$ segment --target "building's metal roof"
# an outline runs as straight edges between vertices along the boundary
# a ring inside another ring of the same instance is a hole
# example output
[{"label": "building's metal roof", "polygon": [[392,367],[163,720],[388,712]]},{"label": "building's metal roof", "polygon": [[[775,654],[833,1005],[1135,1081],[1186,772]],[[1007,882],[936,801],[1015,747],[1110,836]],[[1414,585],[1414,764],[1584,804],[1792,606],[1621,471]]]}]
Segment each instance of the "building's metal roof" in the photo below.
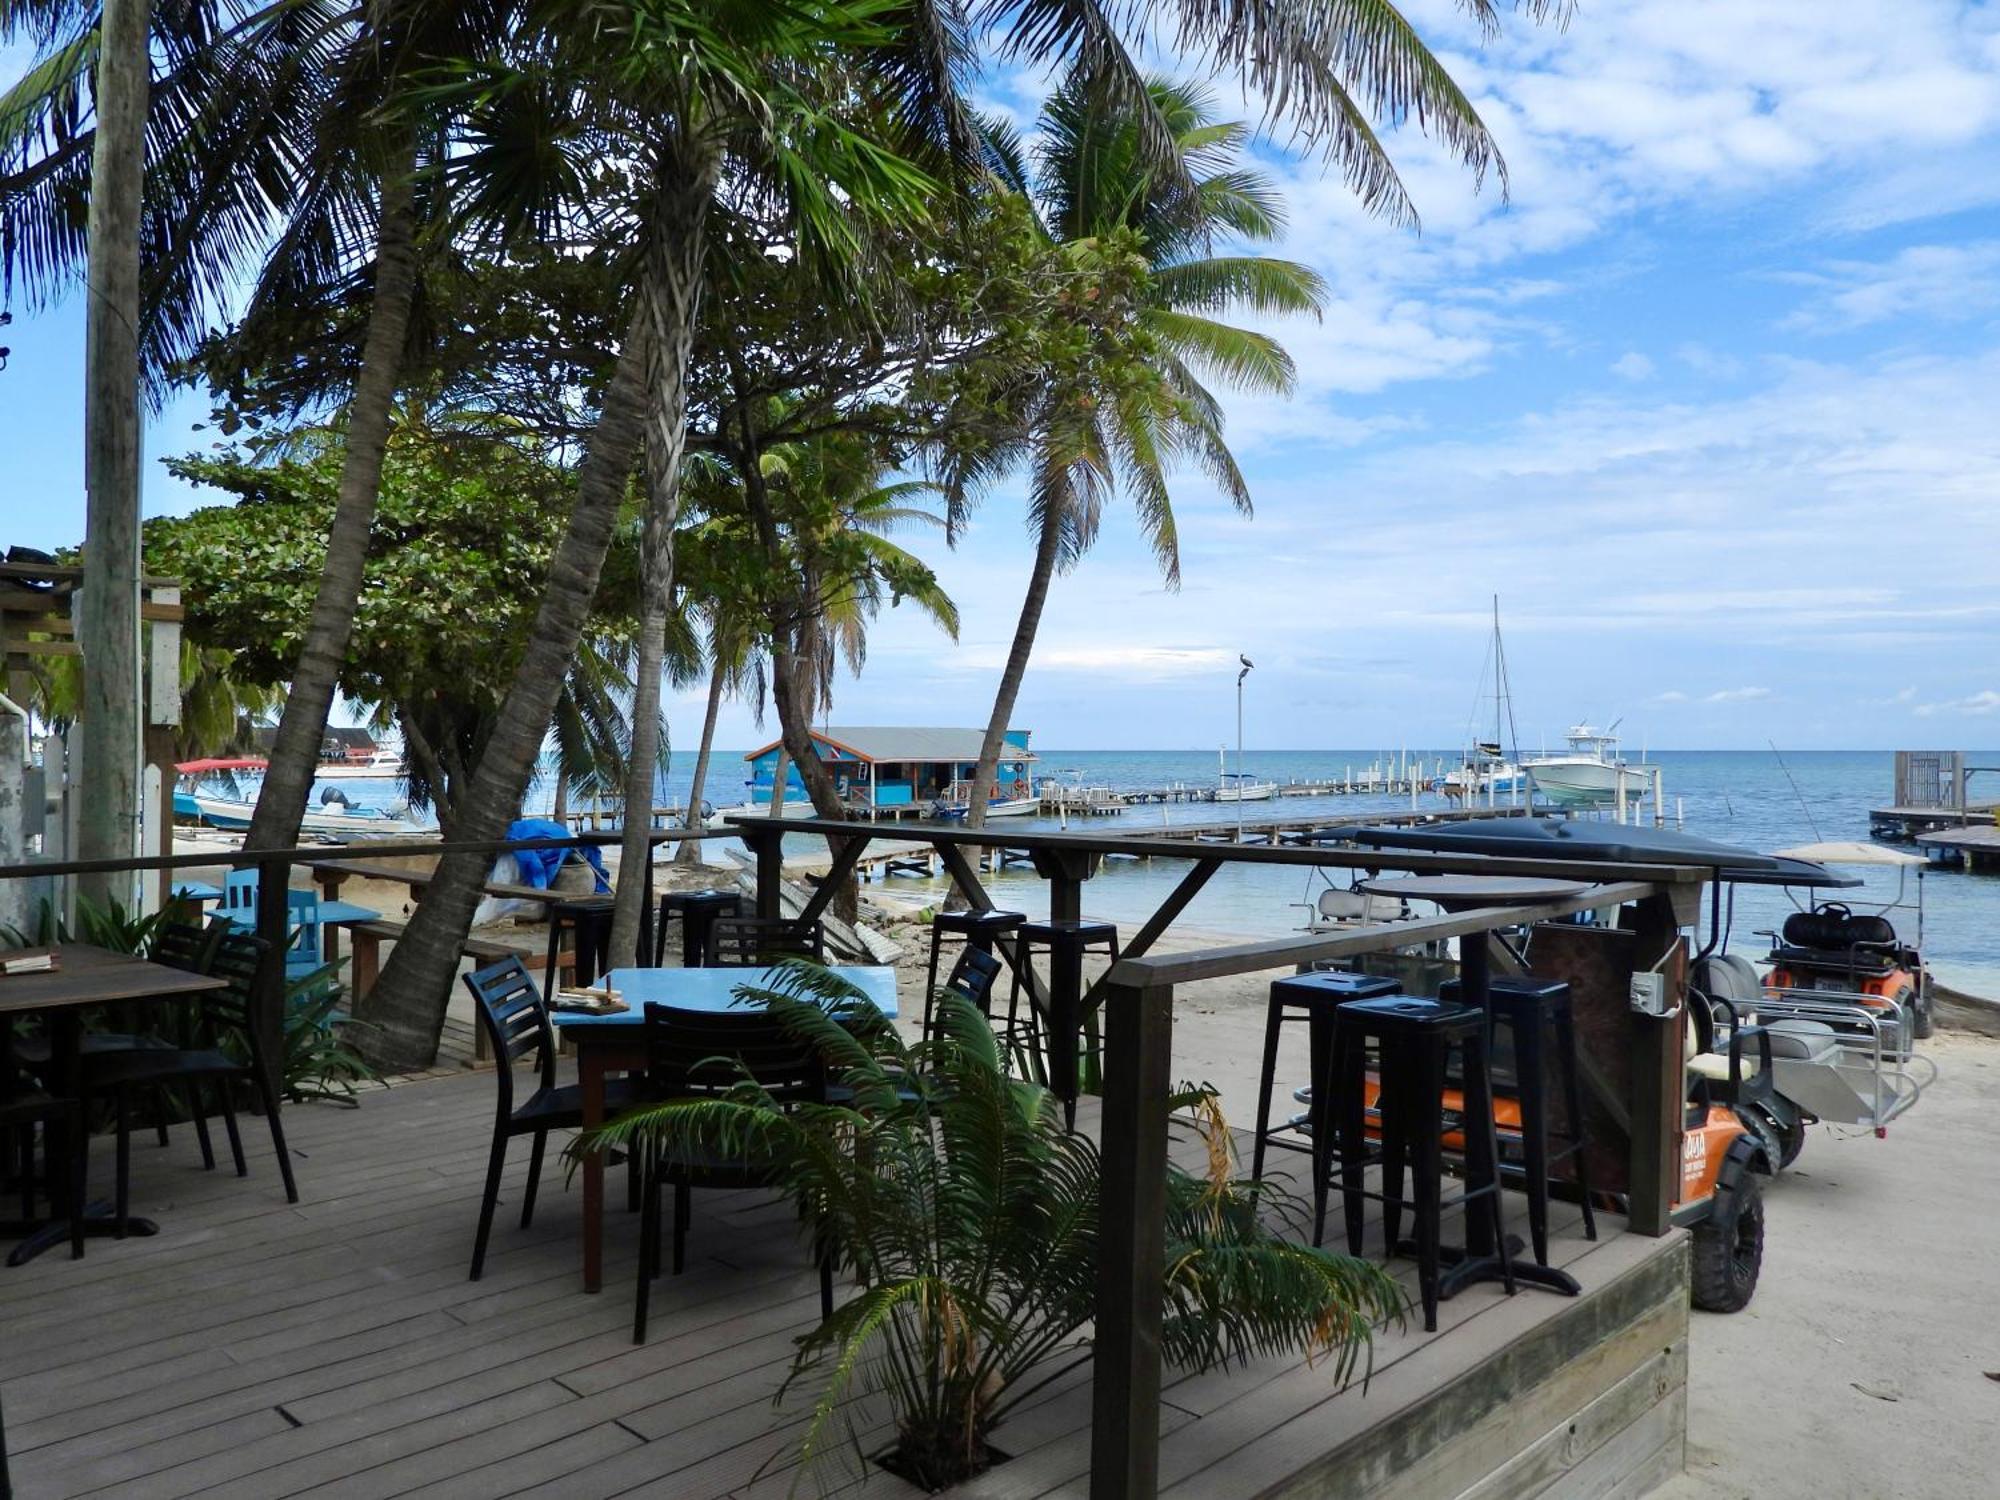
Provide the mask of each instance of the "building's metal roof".
[{"label": "building's metal roof", "polygon": [[[977,762],[985,735],[982,729],[914,726],[835,726],[813,732],[814,738],[869,762]],[[1037,757],[1015,744],[1004,746],[1001,758],[1011,761],[1031,760]],[[775,741],[746,753],[746,761],[767,754],[781,742]]]}]

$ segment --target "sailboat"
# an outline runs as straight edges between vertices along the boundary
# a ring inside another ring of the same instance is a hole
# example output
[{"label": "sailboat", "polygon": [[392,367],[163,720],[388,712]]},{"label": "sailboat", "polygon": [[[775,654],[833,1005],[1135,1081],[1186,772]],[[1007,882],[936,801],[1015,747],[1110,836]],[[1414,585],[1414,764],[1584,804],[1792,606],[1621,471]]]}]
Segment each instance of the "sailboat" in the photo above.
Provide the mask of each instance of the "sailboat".
[{"label": "sailboat", "polygon": [[1471,803],[1484,799],[1488,806],[1496,805],[1503,796],[1512,804],[1528,791],[1529,781],[1518,761],[1518,749],[1511,758],[1504,749],[1508,739],[1518,744],[1514,731],[1510,690],[1496,594],[1493,600],[1493,629],[1487,657],[1487,670],[1482,672],[1482,688],[1489,676],[1493,684],[1493,733],[1491,739],[1474,738],[1459,767],[1441,776],[1434,786],[1449,800]]}]

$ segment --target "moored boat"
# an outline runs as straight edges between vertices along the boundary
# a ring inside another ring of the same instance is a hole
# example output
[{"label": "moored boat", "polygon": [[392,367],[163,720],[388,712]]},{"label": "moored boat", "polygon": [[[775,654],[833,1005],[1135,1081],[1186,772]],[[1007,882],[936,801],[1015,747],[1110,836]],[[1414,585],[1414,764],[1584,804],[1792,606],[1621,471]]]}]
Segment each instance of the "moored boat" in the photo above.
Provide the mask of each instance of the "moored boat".
[{"label": "moored boat", "polygon": [[1633,766],[1619,757],[1615,723],[1603,732],[1586,723],[1572,726],[1566,736],[1567,752],[1534,757],[1524,761],[1524,768],[1535,789],[1546,801],[1560,808],[1600,807],[1634,802],[1652,792],[1653,774],[1650,767]]}]

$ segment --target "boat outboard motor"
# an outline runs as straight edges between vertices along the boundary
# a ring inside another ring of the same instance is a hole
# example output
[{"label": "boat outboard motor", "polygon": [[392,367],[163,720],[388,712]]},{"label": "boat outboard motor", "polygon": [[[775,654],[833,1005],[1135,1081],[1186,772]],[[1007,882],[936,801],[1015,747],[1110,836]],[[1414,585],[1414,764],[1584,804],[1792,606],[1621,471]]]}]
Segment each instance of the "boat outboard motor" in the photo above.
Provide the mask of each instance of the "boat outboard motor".
[{"label": "boat outboard motor", "polygon": [[327,808],[337,807],[343,810],[349,809],[352,805],[346,795],[337,787],[327,787],[322,790],[319,800],[320,806]]}]

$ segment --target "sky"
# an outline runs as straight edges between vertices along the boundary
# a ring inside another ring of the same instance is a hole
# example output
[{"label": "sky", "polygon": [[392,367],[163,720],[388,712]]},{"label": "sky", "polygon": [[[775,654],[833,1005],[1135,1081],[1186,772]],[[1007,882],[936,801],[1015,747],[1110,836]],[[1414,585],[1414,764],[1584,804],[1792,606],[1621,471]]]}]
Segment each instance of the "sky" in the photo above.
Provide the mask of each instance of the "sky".
[{"label": "sky", "polygon": [[[1407,0],[1403,7],[1479,107],[1509,167],[1504,199],[1407,130],[1392,145],[1422,223],[1415,233],[1370,220],[1324,165],[1266,141],[1257,151],[1290,208],[1282,254],[1316,266],[1332,288],[1324,318],[1269,322],[1299,367],[1290,398],[1223,393],[1229,437],[1257,504],[1245,520],[1194,472],[1175,479],[1184,586],[1168,593],[1127,509],[1113,503],[1096,549],[1056,585],[1014,721],[1047,748],[1196,748],[1234,739],[1236,657],[1257,663],[1246,689],[1246,738],[1253,747],[1459,746],[1493,711],[1482,673],[1497,593],[1522,748],[1556,742],[1575,720],[1611,721],[1654,748],[1884,748],[1989,743],[2000,708],[2000,5],[1908,0],[1583,0],[1565,29],[1510,18],[1500,39],[1484,44],[1450,0]],[[910,610],[884,612],[860,677],[839,683],[832,723],[984,724],[1027,578],[1031,552],[1018,485],[988,495],[956,551],[922,542],[964,618],[955,644]],[[0,333],[15,353],[0,381],[0,543],[72,544],[81,538],[82,310],[75,299]],[[203,400],[185,398],[149,432],[147,512],[199,504],[156,461],[202,445]],[[990,99],[1031,123],[1037,81],[999,76]],[[677,746],[699,734],[699,693],[666,704]],[[767,739],[733,703],[717,736],[725,748]],[[1224,112],[1255,119],[1257,104],[1218,84]]]}]

